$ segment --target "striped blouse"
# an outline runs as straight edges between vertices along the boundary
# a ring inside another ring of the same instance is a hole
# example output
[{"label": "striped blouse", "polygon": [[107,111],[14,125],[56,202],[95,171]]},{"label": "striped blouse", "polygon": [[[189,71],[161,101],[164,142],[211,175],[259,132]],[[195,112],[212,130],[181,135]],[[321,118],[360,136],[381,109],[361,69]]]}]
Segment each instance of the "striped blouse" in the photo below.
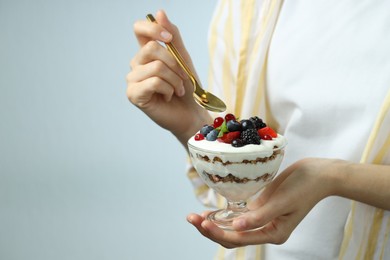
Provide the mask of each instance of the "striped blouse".
[{"label": "striped blouse", "polygon": [[[279,15],[284,2],[280,0],[219,0],[214,14],[209,33],[210,69],[208,84],[216,94],[224,98],[229,107],[229,111],[242,118],[260,114],[268,122],[273,120],[265,95],[266,83],[268,50]],[[351,207],[345,227],[343,241],[340,247],[339,259],[390,259],[390,212],[357,202],[352,202]],[[387,93],[384,99],[361,157],[361,163],[390,164],[390,81]],[[188,176],[194,187],[195,193],[204,205],[211,207],[224,207],[224,199],[208,188],[202,181],[192,167],[189,167]],[[264,247],[259,245],[229,250],[220,247],[215,259],[264,259]]]}]

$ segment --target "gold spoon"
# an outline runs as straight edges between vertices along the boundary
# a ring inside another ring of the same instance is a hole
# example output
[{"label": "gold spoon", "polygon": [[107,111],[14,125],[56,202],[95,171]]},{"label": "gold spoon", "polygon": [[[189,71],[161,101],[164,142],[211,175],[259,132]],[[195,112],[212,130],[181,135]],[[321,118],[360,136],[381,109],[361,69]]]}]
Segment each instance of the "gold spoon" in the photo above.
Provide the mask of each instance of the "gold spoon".
[{"label": "gold spoon", "polygon": [[[180,54],[174,45],[170,42],[165,44],[167,48],[188,76],[192,82],[194,86],[194,90],[193,95],[196,102],[201,106],[210,111],[217,112],[222,112],[226,110],[226,106],[224,102],[220,99],[214,95],[209,92],[205,91],[200,85]],[[146,17],[149,21],[157,23],[153,15],[149,14]]]}]

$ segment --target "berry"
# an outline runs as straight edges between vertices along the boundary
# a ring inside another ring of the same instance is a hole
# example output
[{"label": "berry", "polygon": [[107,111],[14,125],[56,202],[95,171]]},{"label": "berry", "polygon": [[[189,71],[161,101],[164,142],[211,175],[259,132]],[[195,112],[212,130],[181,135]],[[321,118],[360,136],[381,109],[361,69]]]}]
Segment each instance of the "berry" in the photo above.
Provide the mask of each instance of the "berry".
[{"label": "berry", "polygon": [[241,138],[245,144],[260,144],[261,140],[259,134],[258,136],[258,132],[253,128],[249,128],[251,129],[244,130],[241,134]]},{"label": "berry", "polygon": [[241,131],[242,127],[240,123],[241,122],[239,122],[234,119],[233,119],[227,122],[227,128],[229,132],[240,131]]},{"label": "berry", "polygon": [[217,139],[219,132],[218,130],[214,129],[208,133],[206,137],[206,140],[211,141],[215,141]]},{"label": "berry", "polygon": [[203,126],[201,130],[200,129],[200,133],[204,136],[207,136],[208,133],[214,129],[213,126],[209,125],[204,125],[206,126]]},{"label": "berry", "polygon": [[216,128],[220,126],[221,126],[224,121],[224,119],[222,117],[218,117],[214,119],[214,123],[213,124],[214,128]]},{"label": "berry", "polygon": [[269,126],[256,130],[258,131],[258,135],[259,135],[261,139],[268,140],[264,138],[266,137],[264,136],[268,135],[272,138],[276,138],[277,137],[277,133],[270,127]]},{"label": "berry", "polygon": [[197,141],[203,140],[204,139],[204,135],[200,133],[199,133],[195,135],[194,139]]},{"label": "berry", "polygon": [[266,140],[272,140],[272,137],[269,135],[268,134],[264,135],[261,139]]},{"label": "berry", "polygon": [[267,126],[263,121],[263,120],[256,116],[252,117],[248,120],[252,121],[252,122],[255,126],[256,129],[260,129],[265,127]]},{"label": "berry", "polygon": [[225,117],[225,121],[228,122],[232,120],[236,120],[236,118],[233,114],[229,113],[230,114],[226,114]]},{"label": "berry", "polygon": [[232,141],[232,146],[235,147],[241,147],[245,145],[242,139],[236,139]]},{"label": "berry", "polygon": [[247,130],[248,129],[255,129],[255,126],[252,121],[245,119],[243,120],[241,120],[242,130],[243,131]]},{"label": "berry", "polygon": [[221,137],[217,139],[225,143],[230,143],[228,144],[232,143],[232,141],[240,137],[241,132],[240,131],[236,131],[234,132],[230,132],[226,133]]}]

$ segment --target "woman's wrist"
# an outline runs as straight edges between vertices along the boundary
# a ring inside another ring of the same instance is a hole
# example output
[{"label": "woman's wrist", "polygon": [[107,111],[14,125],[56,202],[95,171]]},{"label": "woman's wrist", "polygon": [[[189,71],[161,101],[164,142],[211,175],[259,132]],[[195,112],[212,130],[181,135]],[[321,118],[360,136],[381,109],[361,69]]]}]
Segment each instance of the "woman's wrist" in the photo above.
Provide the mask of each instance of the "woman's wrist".
[{"label": "woman's wrist", "polygon": [[329,163],[327,167],[321,172],[328,186],[327,192],[326,196],[343,196],[343,192],[350,176],[350,169],[351,162],[335,159],[328,159]]},{"label": "woman's wrist", "polygon": [[206,124],[210,124],[212,122],[212,118],[210,114],[204,109],[199,107],[199,111],[195,115],[192,122],[186,130],[182,132],[178,133],[173,133],[183,146],[187,149],[187,142],[191,136],[193,136],[200,128]]}]

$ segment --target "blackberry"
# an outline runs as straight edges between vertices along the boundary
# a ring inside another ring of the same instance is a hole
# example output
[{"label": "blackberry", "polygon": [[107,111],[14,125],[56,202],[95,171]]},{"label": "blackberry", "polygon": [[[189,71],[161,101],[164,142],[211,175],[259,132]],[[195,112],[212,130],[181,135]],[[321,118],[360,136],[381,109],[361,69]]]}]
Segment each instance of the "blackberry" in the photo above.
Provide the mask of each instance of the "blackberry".
[{"label": "blackberry", "polygon": [[263,120],[256,116],[252,117],[248,120],[252,121],[252,122],[255,126],[256,129],[260,129],[265,127],[267,126],[263,121]]},{"label": "blackberry", "polygon": [[245,145],[245,144],[242,139],[236,139],[232,141],[232,146],[235,147],[241,147]]},{"label": "blackberry", "polygon": [[255,127],[255,126],[251,120],[245,119],[243,120],[241,120],[242,130],[244,131],[248,129],[254,129]]},{"label": "blackberry", "polygon": [[255,144],[259,145],[261,142],[261,140],[256,129],[252,128],[245,130],[241,133],[240,137],[246,145],[247,144]]}]

